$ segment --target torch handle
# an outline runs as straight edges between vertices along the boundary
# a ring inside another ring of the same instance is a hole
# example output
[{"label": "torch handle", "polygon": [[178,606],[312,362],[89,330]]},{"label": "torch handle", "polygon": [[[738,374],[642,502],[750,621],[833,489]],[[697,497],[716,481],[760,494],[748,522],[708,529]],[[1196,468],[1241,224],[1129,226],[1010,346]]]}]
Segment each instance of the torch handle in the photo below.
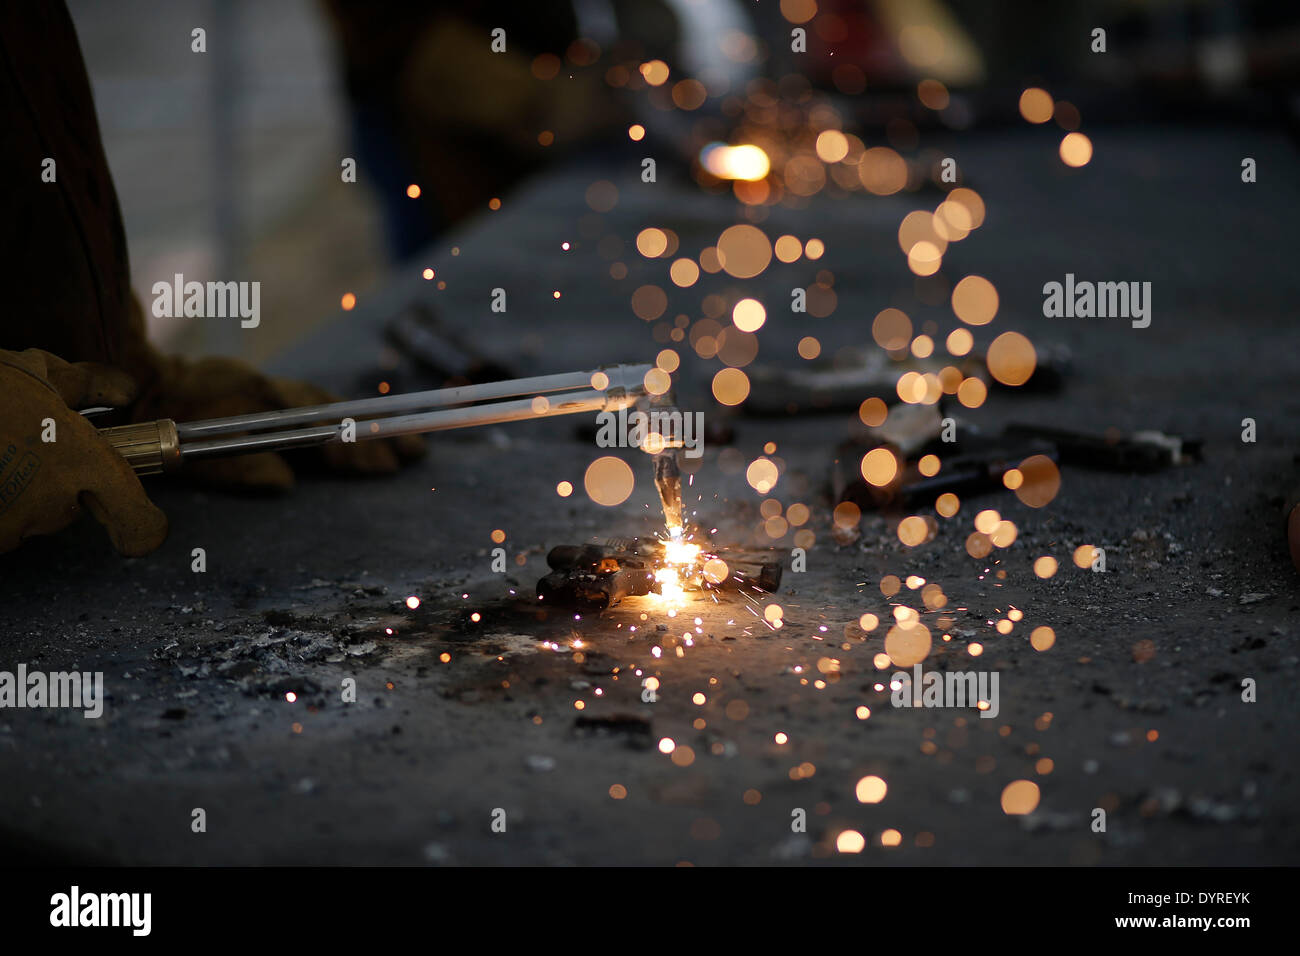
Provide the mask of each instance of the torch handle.
[{"label": "torch handle", "polygon": [[130,465],[137,475],[151,475],[173,470],[181,465],[180,445],[176,423],[171,418],[100,429],[99,433]]}]

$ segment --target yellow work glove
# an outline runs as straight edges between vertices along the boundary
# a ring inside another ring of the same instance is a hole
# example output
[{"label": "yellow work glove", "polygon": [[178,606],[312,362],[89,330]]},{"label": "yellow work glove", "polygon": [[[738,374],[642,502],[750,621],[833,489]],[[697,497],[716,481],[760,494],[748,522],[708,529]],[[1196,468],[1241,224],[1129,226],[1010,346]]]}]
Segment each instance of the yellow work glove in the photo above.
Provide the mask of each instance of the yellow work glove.
[{"label": "yellow work glove", "polygon": [[130,466],[75,409],[129,404],[135,391],[132,378],[117,369],[93,363],[70,364],[44,351],[30,349],[20,352],[0,350],[0,553],[12,550],[29,536],[56,532],[73,522],[85,508],[104,526],[115,549],[125,556],[139,556],[156,549],[167,535],[167,516],[150,502]]}]

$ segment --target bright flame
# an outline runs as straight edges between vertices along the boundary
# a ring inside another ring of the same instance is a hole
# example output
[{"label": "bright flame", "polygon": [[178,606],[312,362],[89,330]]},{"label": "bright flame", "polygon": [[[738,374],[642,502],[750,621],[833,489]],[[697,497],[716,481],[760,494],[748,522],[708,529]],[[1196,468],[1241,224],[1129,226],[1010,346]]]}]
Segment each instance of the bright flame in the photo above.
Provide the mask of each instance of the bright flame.
[{"label": "bright flame", "polygon": [[659,586],[659,594],[662,602],[674,605],[679,604],[685,593],[684,583],[689,573],[695,569],[701,552],[701,545],[683,541],[682,528],[669,528],[670,538],[664,543],[663,566],[656,570],[655,578]]},{"label": "bright flame", "polygon": [[703,147],[700,156],[700,162],[709,173],[721,179],[752,181],[758,181],[766,178],[770,170],[770,161],[763,149],[754,145],[729,146],[715,142]]},{"label": "bright flame", "polygon": [[678,540],[674,535],[674,539],[666,542],[664,558],[667,563],[675,565],[686,565],[695,563],[701,550],[700,545]]}]

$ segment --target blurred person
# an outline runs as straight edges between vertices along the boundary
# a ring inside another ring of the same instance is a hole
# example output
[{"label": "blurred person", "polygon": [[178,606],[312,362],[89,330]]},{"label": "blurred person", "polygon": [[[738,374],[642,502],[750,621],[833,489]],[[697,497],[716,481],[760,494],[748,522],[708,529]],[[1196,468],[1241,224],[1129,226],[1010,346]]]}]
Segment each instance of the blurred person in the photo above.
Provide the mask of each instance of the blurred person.
[{"label": "blurred person", "polygon": [[[231,358],[188,359],[161,354],[146,340],[142,310],[130,289],[128,256],[121,214],[102,146],[89,83],[73,24],[64,3],[0,4],[0,108],[6,118],[6,147],[0,151],[0,199],[3,203],[0,279],[6,294],[0,317],[0,553],[14,549],[28,536],[57,532],[87,510],[105,526],[113,546],[124,555],[142,555],[160,546],[167,533],[167,518],[148,498],[133,471],[77,410],[98,405],[122,406],[133,422],[168,417],[182,421],[327,402],[335,397],[311,385],[270,378]],[[186,466],[190,476],[223,487],[280,491],[295,483],[290,460],[271,452]],[[292,459],[300,467],[316,465],[358,474],[389,473],[424,447],[414,439],[329,446]],[[55,160],[51,181],[46,160]]]},{"label": "blurred person", "polygon": [[[480,210],[557,155],[618,140],[634,118],[633,108],[606,81],[606,69],[613,63],[658,57],[672,62],[678,43],[678,19],[663,0],[534,0],[527,4],[506,4],[475,0],[443,0],[414,4],[399,0],[322,0],[339,46],[358,162],[374,186],[383,211],[391,254],[398,261],[408,258],[467,215]],[[504,38],[493,49],[494,30],[504,30]],[[418,198],[407,197],[411,184],[421,187]]]}]

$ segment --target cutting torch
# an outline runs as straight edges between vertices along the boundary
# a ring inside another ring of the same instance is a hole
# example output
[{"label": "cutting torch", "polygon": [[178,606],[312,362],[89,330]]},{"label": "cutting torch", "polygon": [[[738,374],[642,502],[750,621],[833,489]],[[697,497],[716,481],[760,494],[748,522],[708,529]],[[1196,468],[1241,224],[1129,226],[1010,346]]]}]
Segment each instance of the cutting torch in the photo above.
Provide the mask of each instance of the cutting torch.
[{"label": "cutting torch", "polygon": [[100,433],[128,462],[138,475],[175,471],[187,460],[229,456],[407,435],[586,412],[617,411],[633,405],[647,395],[644,380],[652,365],[614,365],[596,369],[346,401],[181,423],[166,419],[100,429]]}]

